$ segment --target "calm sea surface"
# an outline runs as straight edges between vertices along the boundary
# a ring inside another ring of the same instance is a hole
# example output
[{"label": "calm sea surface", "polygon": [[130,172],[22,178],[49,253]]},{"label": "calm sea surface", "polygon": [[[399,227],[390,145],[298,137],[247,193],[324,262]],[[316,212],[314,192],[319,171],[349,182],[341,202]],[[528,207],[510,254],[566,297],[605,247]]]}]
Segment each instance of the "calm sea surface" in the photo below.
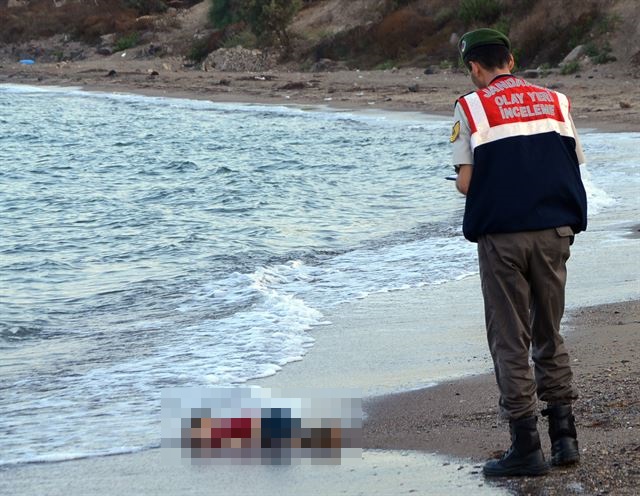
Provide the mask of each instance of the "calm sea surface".
[{"label": "calm sea surface", "polygon": [[[29,461],[47,461],[144,449],[159,444],[159,396],[163,387],[235,384],[276,373],[286,363],[301,359],[313,342],[307,330],[323,321],[323,312],[338,304],[375,292],[445,283],[476,273],[475,246],[461,238],[462,199],[443,177],[450,174],[449,121],[402,113],[347,112],[90,93],[69,89],[3,85],[0,94],[0,465]],[[617,210],[622,220],[633,215],[624,198],[639,184],[635,152],[640,142],[638,134],[588,134],[582,137],[590,161],[587,180],[593,215]],[[636,167],[631,185],[621,194],[618,186],[629,174],[629,167]]]}]

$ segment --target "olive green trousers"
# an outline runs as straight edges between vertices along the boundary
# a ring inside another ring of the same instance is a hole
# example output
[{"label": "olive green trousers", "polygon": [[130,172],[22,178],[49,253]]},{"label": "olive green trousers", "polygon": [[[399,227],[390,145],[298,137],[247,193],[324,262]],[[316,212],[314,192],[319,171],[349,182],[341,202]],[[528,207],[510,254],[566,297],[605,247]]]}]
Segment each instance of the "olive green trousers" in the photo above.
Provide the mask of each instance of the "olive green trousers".
[{"label": "olive green trousers", "polygon": [[537,231],[483,235],[478,241],[479,266],[484,301],[487,336],[500,395],[499,405],[502,417],[513,420],[536,414],[537,399],[550,403],[571,403],[578,395],[573,385],[569,356],[559,332],[561,319],[564,311],[566,275],[566,262],[570,255],[570,245],[573,241],[573,233],[568,226]]}]

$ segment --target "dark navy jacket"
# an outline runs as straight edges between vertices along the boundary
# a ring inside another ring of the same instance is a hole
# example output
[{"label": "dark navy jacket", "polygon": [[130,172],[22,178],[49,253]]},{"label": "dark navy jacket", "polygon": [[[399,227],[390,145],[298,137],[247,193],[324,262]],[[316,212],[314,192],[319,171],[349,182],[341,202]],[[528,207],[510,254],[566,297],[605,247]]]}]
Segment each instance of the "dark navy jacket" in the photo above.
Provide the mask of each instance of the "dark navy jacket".
[{"label": "dark navy jacket", "polygon": [[581,180],[576,149],[576,136],[569,114],[569,100],[560,93],[533,85],[511,75],[498,78],[487,87],[465,96],[458,100],[468,120],[471,133],[471,147],[473,154],[473,171],[467,195],[463,225],[465,238],[475,243],[482,234],[530,231],[570,225],[575,234],[587,228],[587,206],[585,190]]}]

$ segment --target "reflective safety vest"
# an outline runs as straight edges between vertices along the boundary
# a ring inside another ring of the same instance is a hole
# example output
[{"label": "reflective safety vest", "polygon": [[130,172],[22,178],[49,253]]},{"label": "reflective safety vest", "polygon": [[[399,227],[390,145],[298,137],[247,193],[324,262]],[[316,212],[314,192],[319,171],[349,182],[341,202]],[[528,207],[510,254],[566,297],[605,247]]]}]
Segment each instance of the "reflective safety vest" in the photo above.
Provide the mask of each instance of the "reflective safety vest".
[{"label": "reflective safety vest", "polygon": [[529,231],[570,225],[575,233],[586,229],[587,219],[586,194],[581,180],[577,155],[575,131],[569,113],[570,105],[566,95],[533,85],[524,80],[511,75],[497,77],[488,87],[461,97],[458,102],[467,118],[471,132],[470,145],[473,155],[473,172],[467,194],[463,227],[464,237],[475,242],[482,234]]}]

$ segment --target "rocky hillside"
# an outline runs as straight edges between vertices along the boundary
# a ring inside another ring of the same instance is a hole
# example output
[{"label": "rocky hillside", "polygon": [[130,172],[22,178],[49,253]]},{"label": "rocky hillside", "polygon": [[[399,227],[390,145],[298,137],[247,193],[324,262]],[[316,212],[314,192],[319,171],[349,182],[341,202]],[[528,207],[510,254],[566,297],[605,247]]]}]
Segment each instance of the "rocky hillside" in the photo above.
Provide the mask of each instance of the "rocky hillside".
[{"label": "rocky hillside", "polygon": [[313,58],[346,59],[362,66],[457,64],[456,42],[461,34],[476,27],[492,26],[508,34],[512,39],[520,66],[529,67],[545,64],[554,65],[561,61],[575,46],[584,45],[587,52],[598,62],[611,61],[614,57],[625,64],[640,51],[640,11],[637,0],[529,0],[424,0],[402,1],[368,0],[324,0],[315,2],[300,13],[290,28],[299,36],[301,47],[307,49],[306,56]]},{"label": "rocky hillside", "polygon": [[[474,27],[492,26],[511,36],[520,67],[551,67],[560,63],[572,49],[579,45],[575,63],[603,64],[633,71],[640,65],[640,11],[635,0],[445,0],[306,0],[289,26],[291,45],[280,62],[290,67],[315,70],[338,66],[354,68],[385,68],[405,66],[433,66],[441,69],[454,68],[459,64],[455,45],[461,34]],[[105,56],[127,49],[134,50],[138,57],[184,57],[188,66],[205,59],[209,52],[241,45],[249,49],[266,49],[270,54],[279,53],[279,47],[265,47],[242,21],[224,29],[214,29],[209,14],[210,0],[199,3],[194,0],[0,0],[0,53],[5,59],[34,58],[51,62]]]}]

